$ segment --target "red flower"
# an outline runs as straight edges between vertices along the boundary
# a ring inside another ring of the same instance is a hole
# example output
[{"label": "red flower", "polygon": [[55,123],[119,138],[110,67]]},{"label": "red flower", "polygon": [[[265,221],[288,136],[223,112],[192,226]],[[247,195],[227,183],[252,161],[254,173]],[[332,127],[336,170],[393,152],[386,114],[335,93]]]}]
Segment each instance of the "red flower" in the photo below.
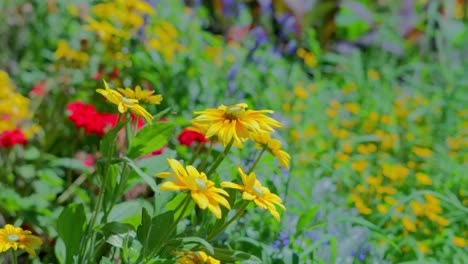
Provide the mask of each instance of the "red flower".
[{"label": "red flower", "polygon": [[19,144],[24,146],[28,143],[22,131],[18,129],[14,130],[4,131],[4,132],[0,134],[0,147],[5,147],[3,148],[11,147],[17,144]]},{"label": "red flower", "polygon": [[44,80],[35,84],[32,88],[29,94],[31,96],[43,96],[45,94],[46,90],[45,89],[47,84],[48,83]]},{"label": "red flower", "polygon": [[180,143],[187,146],[191,146],[195,141],[202,143],[204,143],[208,141],[203,134],[196,131],[185,128],[179,136],[178,139]]},{"label": "red flower", "polygon": [[94,106],[90,105],[86,105],[80,101],[70,103],[66,106],[69,113],[68,120],[72,121],[76,126],[84,128],[87,135],[94,134],[102,137],[105,133],[107,131],[115,126],[117,122],[118,115],[114,114],[106,113],[102,113],[96,112]]}]

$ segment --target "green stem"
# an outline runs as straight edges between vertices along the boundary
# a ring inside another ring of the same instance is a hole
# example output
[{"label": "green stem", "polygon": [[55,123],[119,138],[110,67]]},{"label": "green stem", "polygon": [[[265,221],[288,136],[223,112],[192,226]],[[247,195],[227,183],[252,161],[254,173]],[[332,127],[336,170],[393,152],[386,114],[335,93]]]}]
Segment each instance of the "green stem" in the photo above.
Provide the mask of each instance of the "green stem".
[{"label": "green stem", "polygon": [[228,145],[226,147],[223,152],[218,155],[212,166],[208,172],[206,174],[208,179],[210,177],[213,172],[214,172],[224,159],[231,148],[234,142],[234,139],[232,139]]},{"label": "green stem", "polygon": [[249,200],[245,200],[242,206],[241,206],[233,217],[225,223],[219,228],[208,236],[205,241],[209,241],[213,239],[235,220],[242,215],[243,212],[250,202]]},{"label": "green stem", "polygon": [[16,251],[12,249],[11,251],[12,253],[13,262],[14,264],[18,264],[17,256]]},{"label": "green stem", "polygon": [[[127,151],[130,147],[132,138],[132,122],[131,117],[129,114],[125,117],[128,118],[130,118],[130,122],[125,126],[125,131],[127,146]],[[136,116],[135,123],[137,123],[138,116]]]},{"label": "green stem", "polygon": [[[83,249],[87,247],[83,247],[83,243],[86,243],[86,238],[87,240],[91,234],[90,248],[89,246],[90,251],[89,258],[93,258],[95,248],[94,247],[96,236],[93,230],[96,223],[99,212],[102,206],[105,189],[107,183],[108,177],[108,172],[111,160],[111,156],[113,155],[114,151],[114,147],[115,141],[112,141],[109,150],[107,154],[107,158],[105,161],[103,172],[103,179],[100,186],[100,191],[98,196],[98,200],[90,222],[89,226],[87,227],[86,236],[83,237],[80,243],[80,249],[81,247],[80,256],[80,260],[83,253]],[[122,114],[119,113],[116,126],[119,124]],[[92,264],[93,260],[88,259]]]},{"label": "green stem", "polygon": [[[176,220],[170,227],[168,232],[167,233],[166,237],[163,238],[162,241],[166,241],[170,235],[174,230],[182,219],[190,203],[190,199],[191,197],[189,193],[188,193],[186,197],[182,203],[180,204],[184,204],[184,206]],[[164,245],[163,243],[156,251],[155,250],[156,256],[160,252]],[[152,254],[147,258],[150,259],[152,258],[154,254]],[[177,211],[173,212],[176,213],[176,212]]]},{"label": "green stem", "polygon": [[266,150],[266,147],[264,147],[257,157],[252,166],[249,170],[247,174],[248,175],[253,172],[254,169],[257,165],[261,159],[261,158],[263,154]]},{"label": "green stem", "polygon": [[118,202],[117,201],[121,196],[124,190],[126,184],[127,172],[127,162],[124,162],[123,168],[121,174],[121,178],[118,185],[117,186],[116,190],[113,194],[112,200],[110,206],[107,211],[104,212],[106,219],[114,205]]},{"label": "green stem", "polygon": [[204,159],[199,169],[201,171],[203,171],[206,167],[208,160],[211,155],[212,149],[213,149],[213,145],[214,141],[212,140],[211,139],[210,144]]},{"label": "green stem", "polygon": [[192,156],[188,164],[193,164],[193,163],[197,157],[198,157],[203,146],[203,143],[201,142],[199,142],[194,154]]}]

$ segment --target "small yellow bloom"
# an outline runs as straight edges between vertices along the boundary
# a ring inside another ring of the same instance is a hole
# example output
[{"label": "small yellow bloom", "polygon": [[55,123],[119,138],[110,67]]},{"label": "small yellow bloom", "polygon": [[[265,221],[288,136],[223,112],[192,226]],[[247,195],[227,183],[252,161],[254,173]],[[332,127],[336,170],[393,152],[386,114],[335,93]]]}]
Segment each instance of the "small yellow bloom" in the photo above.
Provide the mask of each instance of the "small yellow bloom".
[{"label": "small yellow bloom", "polygon": [[159,95],[153,95],[154,91],[144,90],[139,86],[135,86],[135,90],[128,88],[122,89],[124,88],[118,88],[118,91],[126,97],[130,99],[135,99],[139,101],[143,101],[147,102],[151,104],[160,104],[162,100],[162,96],[158,94]]},{"label": "small yellow bloom", "polygon": [[218,260],[212,257],[207,255],[205,252],[201,251],[196,251],[184,250],[181,252],[176,251],[172,253],[178,256],[176,260],[177,263],[184,264],[218,264],[222,263]]},{"label": "small yellow bloom", "polygon": [[294,94],[298,97],[302,99],[306,99],[308,96],[308,95],[307,91],[303,88],[302,87],[301,85],[297,85],[294,89]]},{"label": "small yellow bloom", "polygon": [[417,181],[421,184],[426,185],[432,185],[432,181],[428,175],[424,173],[418,172],[415,176]]},{"label": "small yellow bloom", "polygon": [[238,189],[243,191],[242,196],[243,199],[252,201],[253,200],[258,207],[262,209],[266,209],[272,214],[274,218],[278,221],[280,220],[280,216],[277,210],[275,204],[283,209],[286,209],[282,203],[281,198],[275,194],[271,193],[269,189],[265,187],[257,180],[254,171],[247,176],[241,167],[237,167],[239,174],[241,175],[242,181],[244,185],[240,185],[232,182],[222,182],[221,185],[224,188],[229,188]]},{"label": "small yellow bloom", "polygon": [[353,170],[361,174],[365,171],[368,166],[368,162],[365,160],[356,160],[358,161],[354,161],[351,165],[352,170]]},{"label": "small yellow bloom", "polygon": [[343,107],[351,113],[356,114],[359,112],[360,108],[358,104],[354,103],[345,103]]},{"label": "small yellow bloom", "polygon": [[460,237],[454,236],[453,239],[453,243],[458,247],[463,248],[468,246],[468,240],[467,240],[462,237]]},{"label": "small yellow bloom", "polygon": [[424,158],[430,157],[432,154],[432,150],[431,150],[427,148],[414,146],[414,147],[411,148],[412,152],[418,156]]},{"label": "small yellow bloom", "polygon": [[368,70],[367,74],[370,79],[374,80],[378,80],[380,79],[380,75],[379,72],[373,69],[369,69],[371,70]]},{"label": "small yellow bloom", "polygon": [[4,228],[0,229],[0,252],[5,252],[10,249],[16,250],[20,249],[26,251],[32,256],[36,256],[35,249],[34,251],[33,247],[42,245],[42,242],[40,238],[31,234],[31,231],[23,230],[22,228],[14,227],[13,225],[7,224]]},{"label": "small yellow bloom", "polygon": [[384,214],[387,213],[388,209],[385,205],[381,204],[378,204],[377,207],[377,209],[379,212]]},{"label": "small yellow bloom", "polygon": [[278,128],[282,126],[279,122],[270,117],[266,116],[265,113],[274,113],[270,110],[261,110],[257,111],[251,110],[245,110],[248,106],[244,103],[227,106],[222,105],[215,109],[208,109],[204,111],[196,112],[199,116],[192,120],[192,124],[199,127],[206,128],[206,132],[205,136],[209,138],[217,136],[222,145],[226,146],[234,139],[234,144],[241,149],[243,145],[243,142],[250,138],[250,135],[263,132],[270,133],[274,131],[274,128]]},{"label": "small yellow bloom", "polygon": [[416,227],[414,223],[407,217],[405,217],[402,219],[402,223],[404,227],[407,231],[414,232],[416,231]]},{"label": "small yellow bloom", "polygon": [[125,97],[124,95],[115,90],[109,88],[106,82],[104,80],[105,89],[97,89],[96,92],[100,93],[110,102],[118,106],[118,110],[120,113],[124,113],[128,111],[128,110],[138,116],[144,117],[148,123],[152,124],[152,118],[151,114],[138,104],[138,100]]},{"label": "small yellow bloom", "polygon": [[221,205],[229,209],[231,208],[228,202],[222,195],[229,196],[227,192],[220,188],[216,188],[214,182],[208,180],[206,174],[202,172],[198,172],[196,168],[190,165],[185,168],[175,159],[167,159],[168,162],[174,173],[167,172],[163,172],[156,174],[157,177],[162,178],[173,178],[177,181],[168,181],[162,184],[160,188],[163,191],[169,190],[170,191],[182,191],[187,190],[191,192],[191,197],[202,210],[208,208],[219,220],[222,216]]},{"label": "small yellow bloom", "polygon": [[422,254],[426,254],[430,251],[429,247],[425,244],[421,242],[418,242],[416,243],[419,250]]}]

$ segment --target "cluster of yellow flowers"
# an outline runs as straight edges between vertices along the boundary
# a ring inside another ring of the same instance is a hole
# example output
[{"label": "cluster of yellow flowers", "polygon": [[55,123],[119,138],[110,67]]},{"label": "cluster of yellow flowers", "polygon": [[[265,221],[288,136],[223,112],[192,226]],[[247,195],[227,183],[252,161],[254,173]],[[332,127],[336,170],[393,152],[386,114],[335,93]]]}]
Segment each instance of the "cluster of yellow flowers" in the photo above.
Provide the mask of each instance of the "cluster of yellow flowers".
[{"label": "cluster of yellow flowers", "polygon": [[[314,166],[314,159],[319,159],[321,164],[328,164],[341,174],[357,183],[350,190],[350,199],[357,211],[367,217],[380,218],[378,214],[387,214],[391,209],[394,217],[386,224],[400,227],[403,236],[413,233],[418,238],[418,246],[423,253],[429,253],[427,241],[435,230],[443,230],[451,223],[445,216],[439,200],[435,195],[426,194],[424,202],[416,198],[408,203],[400,203],[400,199],[408,195],[405,191],[411,186],[420,190],[431,190],[434,182],[431,176],[434,166],[432,161],[434,154],[431,133],[432,123],[420,108],[435,114],[441,113],[439,107],[431,104],[428,98],[418,93],[411,94],[399,88],[394,89],[401,96],[394,100],[392,114],[387,114],[361,109],[361,104],[356,100],[359,96],[358,86],[352,82],[348,82],[341,88],[341,94],[328,102],[328,106],[324,110],[328,118],[324,124],[313,124],[304,121],[307,125],[300,130],[291,130],[290,139],[298,144],[293,147],[299,150],[298,161],[301,165]],[[304,84],[299,83],[292,92],[288,92],[283,109],[287,112],[293,108],[301,112],[308,104],[318,104],[308,94],[315,93],[317,89],[306,89]],[[465,161],[463,146],[468,144],[465,134],[461,133],[446,139],[447,149],[452,157]],[[375,70],[368,70],[368,82],[380,80],[380,73]],[[301,122],[303,117],[295,114],[292,117],[295,122]],[[461,192],[459,196],[465,205],[468,200]],[[466,131],[467,125],[462,122],[460,131]],[[460,239],[453,238],[457,245],[463,244]],[[339,182],[337,188],[343,188],[343,184]],[[325,132],[318,127],[327,128]],[[314,149],[314,153],[310,153],[310,148]]]},{"label": "cluster of yellow flowers", "polygon": [[147,32],[149,40],[148,44],[148,48],[157,51],[162,57],[165,61],[170,62],[174,62],[176,52],[184,51],[184,46],[180,44],[177,38],[179,37],[179,31],[170,23],[164,20],[160,19],[156,24],[147,28]]},{"label": "cluster of yellow flowers", "polygon": [[72,65],[70,66],[77,67],[83,67],[88,62],[89,58],[88,54],[85,52],[81,50],[75,50],[71,48],[65,40],[60,40],[57,49],[54,54],[54,58],[57,60],[63,60],[65,64]]},{"label": "cluster of yellow flowers", "polygon": [[39,126],[32,123],[33,114],[29,108],[29,99],[19,93],[15,92],[15,87],[11,81],[7,73],[3,71],[0,71],[0,122],[0,134],[5,131],[17,129],[21,129],[26,139],[31,138],[40,128]]}]

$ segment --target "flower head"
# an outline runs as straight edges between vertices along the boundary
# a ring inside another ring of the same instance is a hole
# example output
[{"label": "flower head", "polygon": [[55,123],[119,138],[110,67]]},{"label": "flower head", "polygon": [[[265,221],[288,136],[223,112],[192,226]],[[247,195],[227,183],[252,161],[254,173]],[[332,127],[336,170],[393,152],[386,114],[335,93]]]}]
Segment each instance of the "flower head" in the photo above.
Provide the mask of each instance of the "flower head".
[{"label": "flower head", "polygon": [[285,209],[285,208],[280,197],[275,194],[271,193],[269,189],[265,187],[256,179],[256,175],[253,172],[248,175],[247,176],[240,166],[238,167],[238,171],[240,174],[244,185],[240,185],[232,182],[224,182],[220,184],[224,188],[231,188],[238,189],[243,191],[242,196],[243,200],[253,200],[258,207],[262,209],[266,209],[272,214],[275,219],[279,221],[280,217],[275,205],[277,205],[282,208]]},{"label": "flower head", "polygon": [[227,192],[220,188],[216,188],[214,182],[208,180],[206,174],[197,170],[196,168],[190,165],[185,168],[175,159],[167,159],[168,162],[174,173],[166,172],[159,173],[155,176],[162,178],[173,178],[177,181],[168,181],[162,184],[160,188],[162,191],[169,190],[190,190],[192,198],[198,206],[202,209],[208,208],[219,220],[222,215],[220,205],[230,209],[230,206],[227,200],[221,195],[229,196]]},{"label": "flower head", "polygon": [[245,110],[248,106],[244,103],[227,106],[222,105],[215,109],[209,109],[194,113],[200,115],[192,120],[193,125],[206,129],[205,137],[210,138],[216,135],[220,142],[225,146],[229,144],[232,139],[237,147],[242,147],[242,143],[248,139],[252,133],[258,133],[265,132],[270,133],[274,131],[274,128],[278,128],[282,126],[279,122],[270,117],[266,116],[265,113],[274,113],[270,110],[261,110],[257,111],[253,110]]},{"label": "flower head", "polygon": [[128,98],[121,93],[115,90],[109,88],[106,82],[104,80],[105,89],[98,89],[95,91],[101,94],[110,102],[118,106],[118,110],[120,113],[124,113],[128,111],[128,110],[136,115],[144,117],[148,123],[152,123],[152,117],[150,113],[146,111],[143,107],[140,106],[137,99]]},{"label": "flower head", "polygon": [[208,264],[220,264],[221,262],[206,254],[205,252],[201,251],[196,251],[184,250],[180,252],[176,251],[173,253],[178,256],[176,260],[178,262],[176,263],[185,264],[203,264],[201,263]]},{"label": "flower head", "polygon": [[0,147],[6,148],[11,147],[18,144],[21,145],[25,146],[27,143],[27,141],[24,134],[21,130],[17,129],[13,129],[15,130],[11,130],[3,131],[0,135]]},{"label": "flower head", "polygon": [[252,136],[253,140],[257,143],[256,146],[258,148],[265,148],[271,152],[278,159],[280,166],[289,170],[290,160],[291,158],[289,154],[281,149],[282,145],[280,141],[276,139],[271,138],[270,134],[268,133],[258,133],[253,135]]},{"label": "flower head", "polygon": [[160,104],[162,100],[162,96],[158,94],[159,95],[153,95],[154,91],[144,90],[139,86],[135,86],[135,90],[133,90],[129,88],[118,88],[118,91],[126,97],[128,98],[135,99],[140,101],[144,101],[151,104]]},{"label": "flower head", "polygon": [[182,132],[178,137],[178,139],[181,144],[189,147],[190,146],[195,142],[204,143],[208,141],[203,134],[196,130],[198,129],[194,128],[187,128],[182,131]]},{"label": "flower head", "polygon": [[11,225],[7,224],[4,228],[0,229],[0,252],[4,252],[10,249],[16,250],[20,249],[24,250],[30,254],[30,255],[35,256],[36,254],[33,248],[35,246],[39,246],[43,244],[40,238],[31,234],[31,231],[24,230],[21,228],[15,227]]}]

